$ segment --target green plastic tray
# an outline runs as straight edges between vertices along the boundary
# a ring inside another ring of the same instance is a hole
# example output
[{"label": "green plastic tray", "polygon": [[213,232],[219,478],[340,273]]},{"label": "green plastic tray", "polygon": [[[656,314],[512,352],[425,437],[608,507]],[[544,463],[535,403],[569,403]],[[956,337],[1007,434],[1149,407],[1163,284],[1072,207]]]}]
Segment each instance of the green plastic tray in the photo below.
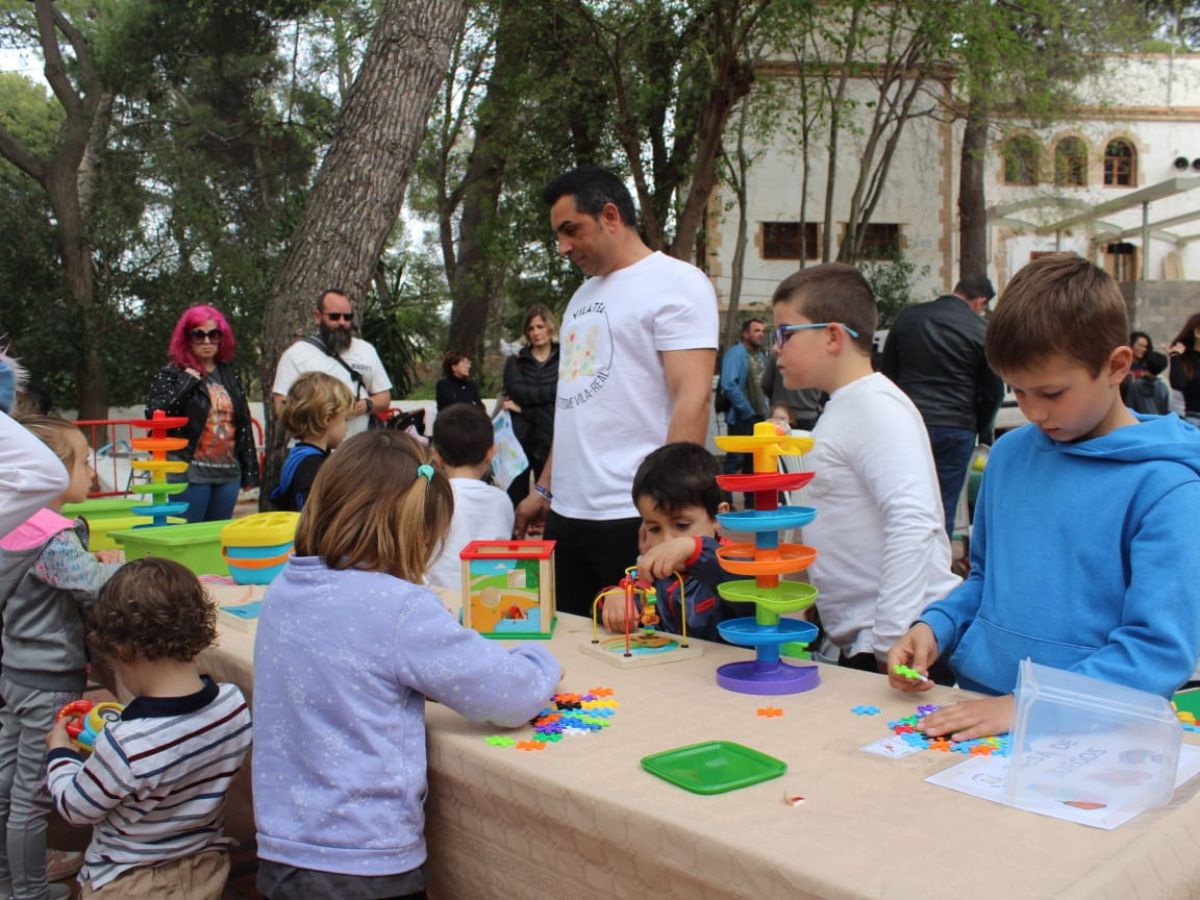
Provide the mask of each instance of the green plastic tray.
[{"label": "green plastic tray", "polygon": [[787,763],[735,742],[717,740],[699,743],[646,756],[641,761],[642,767],[652,774],[693,793],[708,795],[717,794],[745,787],[781,776],[787,771]]},{"label": "green plastic tray", "polygon": [[132,516],[130,510],[133,506],[142,505],[144,501],[134,498],[96,498],[73,503],[62,504],[61,513],[68,518],[84,517],[90,524],[94,521],[111,518],[122,518]]}]

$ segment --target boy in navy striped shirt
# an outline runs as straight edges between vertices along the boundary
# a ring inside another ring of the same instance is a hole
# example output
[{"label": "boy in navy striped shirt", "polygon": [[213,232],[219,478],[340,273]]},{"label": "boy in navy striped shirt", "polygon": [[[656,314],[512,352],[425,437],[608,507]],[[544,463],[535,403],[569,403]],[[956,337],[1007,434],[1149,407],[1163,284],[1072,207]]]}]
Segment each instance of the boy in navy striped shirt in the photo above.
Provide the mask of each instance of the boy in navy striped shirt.
[{"label": "boy in navy striped shirt", "polygon": [[71,824],[95,826],[79,878],[82,898],[176,896],[199,900],[220,900],[229,868],[226,848],[231,842],[222,833],[225,795],[251,744],[250,714],[243,694],[234,685],[218,685],[200,673],[194,658],[216,639],[216,611],[196,577],[183,566],[168,560],[148,558],[126,564],[102,589],[93,612],[92,641],[97,651],[109,658],[119,679],[134,696],[119,720],[108,724],[95,742],[94,753],[85,761],[72,747],[62,719],[48,737],[48,783],[57,811]]}]

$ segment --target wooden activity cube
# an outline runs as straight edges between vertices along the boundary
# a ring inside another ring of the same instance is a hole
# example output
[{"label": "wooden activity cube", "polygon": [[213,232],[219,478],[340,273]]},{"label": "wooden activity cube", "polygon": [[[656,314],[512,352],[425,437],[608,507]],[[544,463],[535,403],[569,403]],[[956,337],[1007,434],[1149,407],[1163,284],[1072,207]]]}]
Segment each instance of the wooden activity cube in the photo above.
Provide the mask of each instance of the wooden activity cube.
[{"label": "wooden activity cube", "polygon": [[553,556],[555,541],[510,540],[506,541],[471,541],[460,553],[462,564],[462,623],[486,637],[500,639],[550,639],[556,623],[555,589]]}]

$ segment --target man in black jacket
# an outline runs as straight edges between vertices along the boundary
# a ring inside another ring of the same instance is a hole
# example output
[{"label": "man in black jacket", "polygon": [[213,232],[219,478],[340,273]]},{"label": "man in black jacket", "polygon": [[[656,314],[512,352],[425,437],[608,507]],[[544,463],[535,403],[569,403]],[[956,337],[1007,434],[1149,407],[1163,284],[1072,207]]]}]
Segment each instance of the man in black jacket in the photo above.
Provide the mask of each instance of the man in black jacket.
[{"label": "man in black jacket", "polygon": [[963,485],[977,436],[983,444],[989,442],[992,425],[1003,395],[1003,381],[989,368],[984,351],[986,326],[982,315],[995,290],[985,274],[963,276],[951,294],[903,309],[888,334],[880,369],[910,397],[925,421],[936,465],[948,533],[952,536],[957,499]]}]

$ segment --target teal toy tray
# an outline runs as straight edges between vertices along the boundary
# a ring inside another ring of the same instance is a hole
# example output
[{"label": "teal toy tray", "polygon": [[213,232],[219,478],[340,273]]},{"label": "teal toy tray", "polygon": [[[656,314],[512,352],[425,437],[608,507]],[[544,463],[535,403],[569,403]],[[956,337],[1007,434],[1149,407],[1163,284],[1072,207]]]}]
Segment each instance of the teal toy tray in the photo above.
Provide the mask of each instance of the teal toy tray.
[{"label": "teal toy tray", "polygon": [[807,526],[816,518],[816,511],[813,507],[791,506],[782,506],[774,510],[744,510],[718,514],[717,519],[722,528],[732,531],[757,533],[761,532],[778,531]]},{"label": "teal toy tray", "polygon": [[656,753],[642,758],[641,765],[648,772],[690,792],[705,795],[713,795],[745,787],[781,776],[787,771],[787,763],[743,745],[728,741],[714,740]]},{"label": "teal toy tray", "polygon": [[718,630],[722,638],[730,643],[740,646],[773,646],[789,642],[811,643],[818,634],[817,626],[809,622],[790,619],[782,619],[775,625],[767,626],[759,625],[754,617],[742,617],[718,623]]}]

